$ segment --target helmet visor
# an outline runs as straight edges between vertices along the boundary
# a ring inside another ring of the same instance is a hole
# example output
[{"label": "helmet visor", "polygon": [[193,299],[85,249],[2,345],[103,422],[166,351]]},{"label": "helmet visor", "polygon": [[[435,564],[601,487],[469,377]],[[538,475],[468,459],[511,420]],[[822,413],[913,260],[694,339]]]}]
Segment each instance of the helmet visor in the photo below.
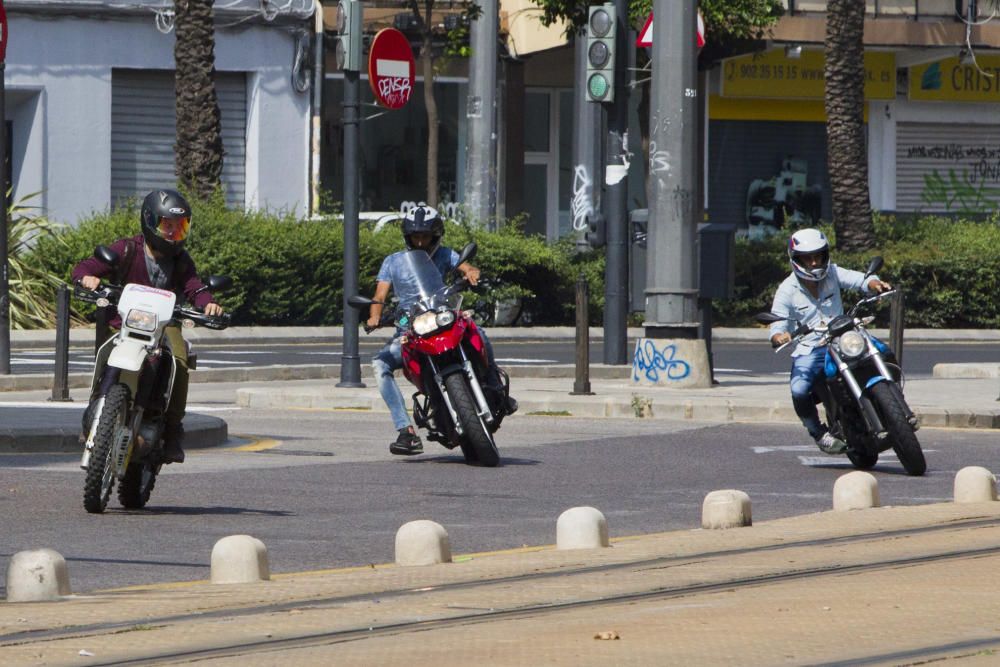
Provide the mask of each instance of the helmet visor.
[{"label": "helmet visor", "polygon": [[157,234],[162,238],[168,241],[175,242],[180,242],[185,240],[188,235],[190,227],[190,217],[170,218],[160,217],[157,226]]}]

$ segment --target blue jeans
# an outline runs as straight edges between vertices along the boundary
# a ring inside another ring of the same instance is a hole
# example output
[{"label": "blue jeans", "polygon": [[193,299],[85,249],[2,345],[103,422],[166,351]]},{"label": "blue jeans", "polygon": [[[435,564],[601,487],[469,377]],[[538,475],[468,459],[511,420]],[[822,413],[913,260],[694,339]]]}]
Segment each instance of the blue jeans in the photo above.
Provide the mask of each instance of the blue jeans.
[{"label": "blue jeans", "polygon": [[[399,332],[377,353],[372,357],[372,365],[380,393],[389,410],[395,429],[400,430],[410,427],[411,422],[406,409],[405,400],[394,378],[394,371],[401,369],[403,365]],[[492,346],[484,330],[480,327],[478,330],[483,340],[487,352],[489,363],[491,368],[495,366],[494,356]]]},{"label": "blue jeans", "polygon": [[823,371],[826,353],[826,346],[813,349],[810,353],[792,359],[793,364],[790,379],[790,386],[794,410],[811,436],[815,439],[823,435],[827,429],[820,423],[817,407],[811,391],[816,379]]}]

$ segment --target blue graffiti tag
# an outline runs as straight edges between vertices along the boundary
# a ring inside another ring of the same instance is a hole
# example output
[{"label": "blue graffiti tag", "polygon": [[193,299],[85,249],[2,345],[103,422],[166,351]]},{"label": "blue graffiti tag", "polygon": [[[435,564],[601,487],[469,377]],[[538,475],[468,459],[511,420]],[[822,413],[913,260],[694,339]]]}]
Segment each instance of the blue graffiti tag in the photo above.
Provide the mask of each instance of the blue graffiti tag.
[{"label": "blue graffiti tag", "polygon": [[665,346],[662,350],[658,350],[653,340],[647,339],[637,344],[633,362],[633,380],[640,380],[640,373],[644,373],[647,380],[655,383],[659,381],[661,371],[665,371],[667,380],[680,380],[690,375],[690,367],[688,363],[682,360],[674,358],[677,351],[675,345],[671,344]]}]

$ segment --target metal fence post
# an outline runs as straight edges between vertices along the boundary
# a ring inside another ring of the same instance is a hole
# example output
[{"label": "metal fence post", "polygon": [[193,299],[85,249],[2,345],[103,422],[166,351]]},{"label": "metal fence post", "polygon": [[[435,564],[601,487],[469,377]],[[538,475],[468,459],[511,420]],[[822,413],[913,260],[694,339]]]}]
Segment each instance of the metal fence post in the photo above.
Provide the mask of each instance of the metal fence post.
[{"label": "metal fence post", "polygon": [[570,395],[592,395],[589,377],[589,286],[582,271],[576,283],[576,356],[575,361],[576,369],[574,388]]},{"label": "metal fence post", "polygon": [[902,292],[896,292],[892,297],[890,303],[890,319],[889,323],[890,335],[890,347],[896,356],[897,362],[902,369],[903,361],[904,318],[904,297]]},{"label": "metal fence post", "polygon": [[70,322],[69,309],[70,296],[67,286],[63,284],[58,287],[57,294],[57,309],[54,376],[50,401],[72,401],[69,396],[68,373],[69,326]]}]

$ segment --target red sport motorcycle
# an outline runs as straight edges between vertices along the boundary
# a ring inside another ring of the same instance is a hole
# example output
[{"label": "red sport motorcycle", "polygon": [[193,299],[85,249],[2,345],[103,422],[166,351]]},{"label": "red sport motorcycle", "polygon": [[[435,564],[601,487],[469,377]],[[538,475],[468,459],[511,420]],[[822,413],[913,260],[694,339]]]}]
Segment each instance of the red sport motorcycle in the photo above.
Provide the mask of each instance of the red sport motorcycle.
[{"label": "red sport motorcycle", "polygon": [[[494,437],[505,415],[509,390],[509,377],[498,368],[491,372],[485,343],[469,311],[461,311],[462,289],[467,285],[463,279],[447,286],[441,274],[425,250],[412,250],[403,254],[405,280],[393,285],[399,303],[383,317],[380,327],[394,322],[400,334],[404,376],[418,389],[413,395],[413,414],[416,425],[427,430],[427,437],[451,449],[459,446],[468,464],[495,467],[501,462]],[[375,302],[361,295],[348,298],[349,305],[361,309]],[[476,244],[470,243],[461,252],[458,264],[471,260],[476,252]],[[367,334],[379,327],[364,326]]]}]

